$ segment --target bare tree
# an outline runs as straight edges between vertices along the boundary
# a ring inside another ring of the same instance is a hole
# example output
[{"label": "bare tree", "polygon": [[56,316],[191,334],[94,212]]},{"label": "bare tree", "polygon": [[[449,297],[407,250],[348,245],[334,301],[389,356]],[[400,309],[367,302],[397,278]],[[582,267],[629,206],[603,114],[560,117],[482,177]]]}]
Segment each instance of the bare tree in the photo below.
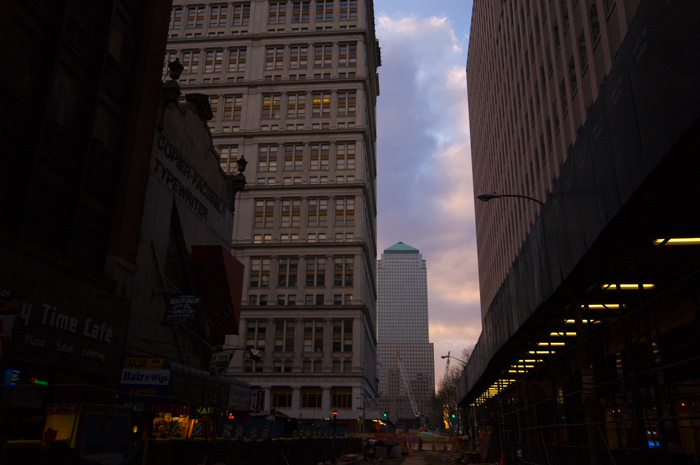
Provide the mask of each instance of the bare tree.
[{"label": "bare tree", "polygon": [[[438,385],[438,390],[436,396],[445,426],[452,432],[456,431],[460,429],[461,419],[457,403],[456,392],[457,385],[461,378],[462,373],[472,353],[474,346],[462,350],[461,356],[448,358],[447,368],[442,379]],[[448,362],[452,359],[453,363]]]}]

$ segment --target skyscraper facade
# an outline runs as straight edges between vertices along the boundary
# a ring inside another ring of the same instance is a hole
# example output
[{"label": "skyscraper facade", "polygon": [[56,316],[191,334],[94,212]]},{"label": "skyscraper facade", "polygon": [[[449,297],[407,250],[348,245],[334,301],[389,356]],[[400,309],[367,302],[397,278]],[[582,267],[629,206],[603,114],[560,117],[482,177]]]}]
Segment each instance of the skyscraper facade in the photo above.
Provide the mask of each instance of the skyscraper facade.
[{"label": "skyscraper facade", "polygon": [[476,218],[483,330],[458,387],[458,397],[471,425],[494,434],[494,454],[520,455],[524,462],[580,464],[637,463],[697,463],[698,425],[688,420],[697,414],[700,380],[697,299],[700,258],[697,146],[700,142],[700,62],[687,58],[700,52],[700,35],[692,26],[700,16],[700,5],[693,1],[620,0],[490,1],[474,3],[467,68],[475,196],[489,203],[476,202]]},{"label": "skyscraper facade", "polygon": [[232,347],[252,346],[260,350],[260,360],[252,360],[246,351],[236,351],[228,372],[252,384],[256,393],[254,410],[277,411],[312,423],[328,417],[334,409],[348,427],[362,414],[356,409],[377,396],[375,352],[376,340],[376,151],[375,104],[379,93],[377,71],[381,56],[375,34],[372,0],[237,1],[231,2],[209,1],[189,2],[177,0],[173,3],[166,63],[178,58],[184,67],[180,83],[189,91],[208,95],[213,115],[210,126],[223,171],[231,173],[240,157],[248,161],[246,190],[240,193],[234,221],[234,255],[245,265],[240,336],[231,336],[227,342]]},{"label": "skyscraper facade", "polygon": [[410,428],[427,419],[437,421],[434,414],[434,346],[429,341],[427,269],[426,263],[417,249],[400,242],[384,250],[378,265],[378,339],[377,358],[379,367],[380,411],[386,411],[389,419],[399,425]]}]

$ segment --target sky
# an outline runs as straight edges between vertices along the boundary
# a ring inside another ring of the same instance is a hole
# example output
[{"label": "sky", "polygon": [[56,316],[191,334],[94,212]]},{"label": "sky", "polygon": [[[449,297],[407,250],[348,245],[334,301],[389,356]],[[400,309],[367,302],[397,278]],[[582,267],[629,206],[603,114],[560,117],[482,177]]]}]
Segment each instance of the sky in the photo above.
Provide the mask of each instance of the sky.
[{"label": "sky", "polygon": [[474,345],[478,339],[481,327],[466,80],[465,70],[473,0],[374,0],[376,32],[382,52],[382,65],[379,69],[380,93],[377,103],[378,259],[384,250],[401,241],[419,250],[427,264],[430,340],[434,344],[436,388],[443,376],[446,361],[440,358],[449,352],[460,359],[463,350]]}]

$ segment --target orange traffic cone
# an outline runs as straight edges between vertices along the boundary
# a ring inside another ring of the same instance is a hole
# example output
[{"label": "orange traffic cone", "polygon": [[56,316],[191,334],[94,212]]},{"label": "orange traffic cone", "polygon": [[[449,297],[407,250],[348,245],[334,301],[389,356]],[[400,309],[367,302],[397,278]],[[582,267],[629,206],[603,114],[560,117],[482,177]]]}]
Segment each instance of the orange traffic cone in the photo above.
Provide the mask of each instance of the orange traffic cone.
[{"label": "orange traffic cone", "polygon": [[500,458],[499,465],[503,465],[505,464],[504,457],[504,453],[502,452],[500,456]]}]

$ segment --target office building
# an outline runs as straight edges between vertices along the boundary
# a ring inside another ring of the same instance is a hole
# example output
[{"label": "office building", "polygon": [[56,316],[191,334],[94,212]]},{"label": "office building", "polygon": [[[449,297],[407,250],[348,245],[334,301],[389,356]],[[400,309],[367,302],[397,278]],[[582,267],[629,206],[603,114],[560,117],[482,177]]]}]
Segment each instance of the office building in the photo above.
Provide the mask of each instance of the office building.
[{"label": "office building", "polygon": [[226,343],[233,346],[252,346],[260,350],[261,360],[252,360],[245,351],[237,351],[228,372],[254,386],[254,411],[280,412],[303,422],[317,423],[329,418],[334,409],[344,428],[354,428],[366,400],[377,398],[375,359],[376,333],[376,149],[375,108],[378,90],[379,47],[375,36],[372,0],[188,2],[178,0],[173,3],[165,64],[177,58],[185,66],[180,82],[186,91],[207,94],[212,108],[211,130],[223,171],[229,173],[240,157],[248,161],[246,190],[239,194],[234,221],[233,253],[245,266],[240,336],[230,336]]},{"label": "office building", "polygon": [[700,5],[692,1],[620,0],[492,1],[474,2],[467,67],[475,195],[488,202],[475,201],[483,330],[461,380],[458,396],[473,429],[494,432],[490,442],[495,457],[520,454],[528,463],[604,464],[613,463],[698,463],[698,415],[700,371],[696,361],[700,351],[696,294],[699,288],[697,151],[700,134],[700,64],[694,58],[700,49],[700,35],[694,25],[700,14]]},{"label": "office building", "polygon": [[428,422],[439,423],[434,411],[435,388],[434,373],[434,347],[429,341],[427,267],[418,249],[400,242],[384,250],[378,265],[378,338],[377,357],[379,369],[379,412],[387,412],[387,418],[401,428],[408,429],[422,426]]}]

